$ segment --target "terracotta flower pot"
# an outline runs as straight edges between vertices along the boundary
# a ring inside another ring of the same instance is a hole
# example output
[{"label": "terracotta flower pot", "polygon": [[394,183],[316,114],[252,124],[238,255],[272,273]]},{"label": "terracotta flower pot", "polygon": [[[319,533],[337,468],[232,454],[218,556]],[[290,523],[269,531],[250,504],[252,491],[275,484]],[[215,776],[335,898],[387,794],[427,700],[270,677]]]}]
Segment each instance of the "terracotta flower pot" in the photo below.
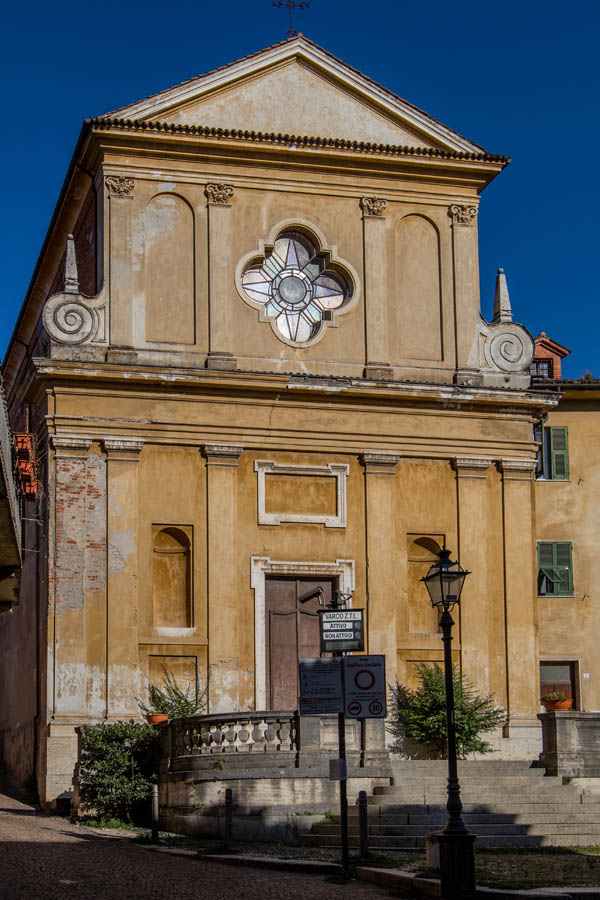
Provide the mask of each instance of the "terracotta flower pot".
[{"label": "terracotta flower pot", "polygon": [[154,714],[150,714],[146,715],[146,720],[149,725],[154,725],[162,723],[168,721],[168,714],[163,714],[156,713]]},{"label": "terracotta flower pot", "polygon": [[563,701],[542,701],[542,703],[547,712],[554,711],[567,711],[571,709],[573,703],[573,699],[568,699]]}]

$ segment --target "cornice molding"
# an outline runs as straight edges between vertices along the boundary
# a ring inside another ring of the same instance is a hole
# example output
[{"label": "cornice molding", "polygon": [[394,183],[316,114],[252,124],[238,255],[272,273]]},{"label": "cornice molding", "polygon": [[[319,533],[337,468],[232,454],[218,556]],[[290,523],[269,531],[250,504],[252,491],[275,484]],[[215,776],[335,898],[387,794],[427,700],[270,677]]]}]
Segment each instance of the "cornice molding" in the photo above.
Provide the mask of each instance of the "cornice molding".
[{"label": "cornice molding", "polygon": [[493,459],[485,457],[464,457],[456,457],[452,460],[452,464],[456,472],[458,477],[467,478],[472,478],[485,479],[487,471],[492,464]]},{"label": "cornice molding", "polygon": [[115,437],[113,438],[103,438],[103,443],[105,450],[109,453],[121,452],[134,453],[139,453],[143,448],[145,440],[122,437]]},{"label": "cornice molding", "polygon": [[500,470],[502,471],[504,480],[509,480],[530,481],[533,477],[537,464],[536,460],[524,458],[504,458],[499,461]]},{"label": "cornice molding", "polygon": [[[91,437],[71,435],[51,435],[50,438],[51,445],[58,455],[63,451],[81,451],[80,455],[86,455],[93,441]],[[69,455],[75,455],[70,452]]]},{"label": "cornice molding", "polygon": [[244,448],[240,445],[213,443],[206,443],[203,448],[207,466],[216,466],[233,468],[237,468],[239,458],[243,452]]},{"label": "cornice molding", "polygon": [[361,455],[361,461],[365,470],[365,474],[369,475],[373,474],[378,475],[394,475],[396,470],[396,466],[401,458],[401,454],[397,454],[389,452],[363,452]]},{"label": "cornice molding", "polygon": [[188,136],[196,136],[216,139],[280,145],[302,149],[320,149],[350,151],[375,155],[398,157],[415,157],[435,159],[460,160],[483,163],[494,163],[504,167],[510,163],[510,157],[484,152],[457,151],[431,147],[417,147],[409,145],[397,145],[318,136],[298,135],[209,126],[184,125],[162,121],[144,121],[115,117],[90,119],[89,127],[94,131],[105,132],[113,130],[135,131],[160,135],[170,134]]}]

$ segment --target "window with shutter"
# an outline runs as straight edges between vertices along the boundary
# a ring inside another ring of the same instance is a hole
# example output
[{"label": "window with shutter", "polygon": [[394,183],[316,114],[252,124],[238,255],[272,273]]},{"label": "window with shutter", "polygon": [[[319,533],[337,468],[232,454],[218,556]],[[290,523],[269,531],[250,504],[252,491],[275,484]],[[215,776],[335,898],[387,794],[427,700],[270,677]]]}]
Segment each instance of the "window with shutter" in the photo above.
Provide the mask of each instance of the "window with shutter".
[{"label": "window with shutter", "polygon": [[569,596],[573,594],[572,542],[538,542],[537,548],[538,552],[538,595],[543,596],[549,595],[558,596]]},{"label": "window with shutter", "polygon": [[569,480],[568,437],[568,428],[563,426],[555,426],[543,427],[538,425],[534,429],[534,438],[540,445],[535,475],[536,479],[549,480]]},{"label": "window with shutter", "polygon": [[569,476],[568,457],[568,435],[566,427],[553,427],[548,428],[550,443],[550,462],[551,478],[554,480],[567,480]]}]

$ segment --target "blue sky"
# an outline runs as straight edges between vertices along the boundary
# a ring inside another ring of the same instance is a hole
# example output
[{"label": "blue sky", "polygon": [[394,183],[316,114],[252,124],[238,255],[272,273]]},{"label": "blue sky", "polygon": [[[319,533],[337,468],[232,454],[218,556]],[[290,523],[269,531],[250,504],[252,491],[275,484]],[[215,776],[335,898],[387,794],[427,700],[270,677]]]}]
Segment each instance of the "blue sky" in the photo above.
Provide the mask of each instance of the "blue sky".
[{"label": "blue sky", "polygon": [[[480,215],[480,261],[482,312],[490,317],[497,266],[506,270],[515,318],[536,334],[543,331],[573,350],[563,365],[564,377],[578,377],[588,370],[600,378],[600,364],[597,335],[599,183],[594,165],[600,143],[598,107],[598,39],[600,4],[595,0],[520,0],[494,4],[463,0],[459,5],[435,0],[416,5],[388,0],[311,0],[310,9],[296,12],[296,27],[317,43],[492,152],[510,155],[514,161],[484,192]],[[1,156],[3,214],[0,218],[0,243],[3,259],[3,301],[0,311],[0,354],[4,354],[32,273],[83,119],[121,106],[283,39],[288,25],[288,10],[273,8],[271,0],[159,3],[154,0],[90,4],[36,1],[4,9],[0,54],[3,101]]]}]

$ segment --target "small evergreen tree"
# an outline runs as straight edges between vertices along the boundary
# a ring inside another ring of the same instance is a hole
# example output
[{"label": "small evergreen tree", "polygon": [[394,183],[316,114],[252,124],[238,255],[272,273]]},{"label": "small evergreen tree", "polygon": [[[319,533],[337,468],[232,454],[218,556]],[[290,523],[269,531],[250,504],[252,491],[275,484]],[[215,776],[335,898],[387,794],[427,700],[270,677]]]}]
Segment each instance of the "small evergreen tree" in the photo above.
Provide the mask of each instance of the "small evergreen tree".
[{"label": "small evergreen tree", "polygon": [[79,778],[81,803],[83,808],[94,811],[99,818],[109,818],[129,822],[145,814],[152,783],[157,780],[159,760],[158,731],[151,726],[130,721],[82,727],[81,752],[79,763]]},{"label": "small evergreen tree", "polygon": [[[397,738],[392,750],[400,752],[402,748],[402,739],[407,737],[418,743],[430,746],[439,758],[447,758],[446,700],[444,671],[440,665],[418,664],[417,669],[419,684],[416,690],[412,691],[400,684],[390,686],[392,715],[387,729]],[[460,677],[457,668],[453,667],[457,753],[462,759],[469,753],[491,753],[494,749],[480,736],[491,731],[506,720],[505,710],[497,706],[492,696],[479,696],[472,685]]]}]

